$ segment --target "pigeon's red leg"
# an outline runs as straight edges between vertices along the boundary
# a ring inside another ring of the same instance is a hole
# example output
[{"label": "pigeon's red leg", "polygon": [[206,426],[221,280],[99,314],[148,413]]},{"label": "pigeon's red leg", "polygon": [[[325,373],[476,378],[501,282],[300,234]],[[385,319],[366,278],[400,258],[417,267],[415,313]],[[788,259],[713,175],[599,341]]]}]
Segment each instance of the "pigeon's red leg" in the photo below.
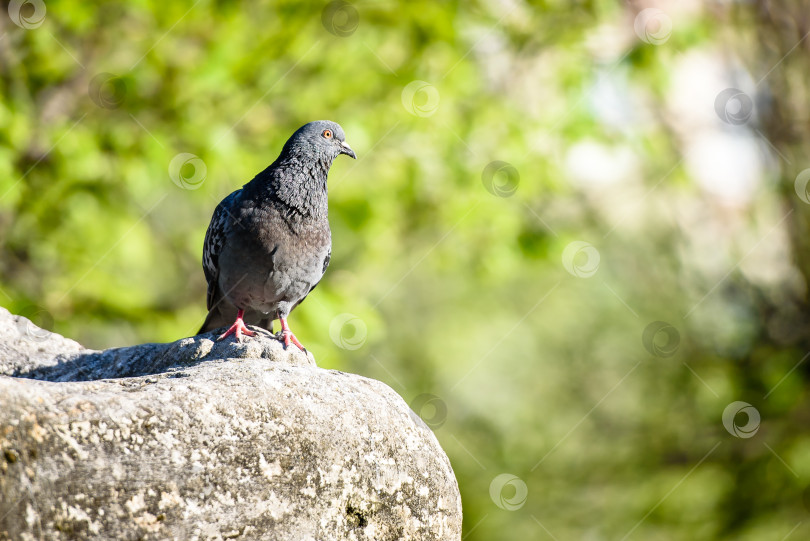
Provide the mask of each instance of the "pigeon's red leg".
[{"label": "pigeon's red leg", "polygon": [[255,332],[248,329],[243,320],[244,310],[238,310],[236,321],[227,331],[217,338],[217,341],[221,341],[230,335],[234,334],[237,342],[240,342],[241,335],[243,334],[247,336],[254,336]]},{"label": "pigeon's red leg", "polygon": [[285,349],[292,343],[298,347],[302,351],[306,352],[306,350],[300,342],[291,331],[287,323],[286,318],[279,318],[281,326],[281,330],[283,337],[284,345]]}]

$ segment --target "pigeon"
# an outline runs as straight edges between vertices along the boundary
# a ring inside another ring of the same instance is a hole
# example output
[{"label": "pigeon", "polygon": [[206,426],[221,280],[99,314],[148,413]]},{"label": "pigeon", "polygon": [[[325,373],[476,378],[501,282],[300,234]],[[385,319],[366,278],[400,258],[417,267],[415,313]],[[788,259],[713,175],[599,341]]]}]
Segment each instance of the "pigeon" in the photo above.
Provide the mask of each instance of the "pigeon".
[{"label": "pigeon", "polygon": [[242,335],[255,336],[245,325],[254,325],[272,332],[273,321],[279,319],[285,349],[292,343],[304,352],[304,347],[291,331],[287,322],[288,315],[316,286],[326,271],[331,255],[331,233],[328,220],[327,176],[334,159],[343,153],[355,159],[355,153],[347,143],[342,127],[333,121],[313,121],[299,128],[287,141],[277,159],[249,182],[223,199],[215,209],[204,240],[202,264],[208,285],[207,300],[208,315],[198,334],[231,325],[217,340],[222,340],[231,335],[239,342]]}]

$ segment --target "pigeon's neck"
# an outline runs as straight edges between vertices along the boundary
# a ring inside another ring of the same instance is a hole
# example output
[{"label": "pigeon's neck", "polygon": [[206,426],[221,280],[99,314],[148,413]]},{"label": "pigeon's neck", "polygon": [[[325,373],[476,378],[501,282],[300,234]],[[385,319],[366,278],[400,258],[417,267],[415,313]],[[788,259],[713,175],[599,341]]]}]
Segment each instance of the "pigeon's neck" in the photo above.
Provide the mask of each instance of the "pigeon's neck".
[{"label": "pigeon's neck", "polygon": [[269,196],[271,201],[283,207],[292,218],[297,217],[312,219],[326,219],[328,214],[328,201],[327,176],[332,160],[327,157],[302,156],[294,153],[290,153],[281,156],[270,166],[249,183],[250,190],[265,197]]}]

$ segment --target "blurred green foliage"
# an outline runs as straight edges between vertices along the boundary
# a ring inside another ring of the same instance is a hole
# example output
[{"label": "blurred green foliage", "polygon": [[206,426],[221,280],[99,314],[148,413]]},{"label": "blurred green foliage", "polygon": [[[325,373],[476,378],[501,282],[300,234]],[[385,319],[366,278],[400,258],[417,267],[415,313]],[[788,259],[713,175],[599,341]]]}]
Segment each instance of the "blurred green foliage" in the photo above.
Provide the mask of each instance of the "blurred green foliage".
[{"label": "blurred green foliage", "polygon": [[[205,316],[205,284],[200,262],[203,236],[216,203],[274,160],[286,138],[301,124],[324,117],[341,123],[360,160],[338,159],[330,175],[330,215],[333,231],[332,263],[321,285],[291,316],[292,327],[322,365],[384,380],[421,411],[452,459],[464,502],[466,539],[801,539],[810,534],[810,447],[807,366],[799,362],[809,348],[802,273],[782,229],[794,223],[802,237],[801,209],[782,219],[801,154],[790,167],[775,157],[750,201],[729,209],[697,186],[685,164],[684,135],[668,107],[676,68],[686,56],[707,51],[746,57],[756,81],[777,63],[779,44],[760,49],[757,10],[694,2],[652,2],[668,11],[673,29],[659,45],[639,38],[637,4],[603,0],[508,2],[195,2],[49,2],[41,26],[25,30],[0,13],[0,305],[93,348],[181,338],[195,332]],[[593,155],[572,153],[584,141],[634,156],[635,173],[610,184],[572,182],[572,173]],[[760,431],[749,439],[731,436],[720,421],[725,407],[737,399],[753,404],[761,415]],[[205,163],[205,180],[188,190],[171,181],[168,164],[178,153],[193,153]],[[591,264],[587,250],[563,260],[566,246],[584,240],[596,248],[600,261],[593,276],[579,278],[566,270]],[[787,61],[770,76],[773,102],[798,98],[775,83],[804,68]],[[643,344],[644,329],[660,320],[677,331],[677,345],[659,333]],[[496,159],[512,165],[491,179],[484,169]],[[402,92],[414,80],[431,85],[412,95]],[[504,472],[518,480],[494,482]],[[712,102],[693,105],[714,112]],[[770,269],[770,282],[755,278]]]}]

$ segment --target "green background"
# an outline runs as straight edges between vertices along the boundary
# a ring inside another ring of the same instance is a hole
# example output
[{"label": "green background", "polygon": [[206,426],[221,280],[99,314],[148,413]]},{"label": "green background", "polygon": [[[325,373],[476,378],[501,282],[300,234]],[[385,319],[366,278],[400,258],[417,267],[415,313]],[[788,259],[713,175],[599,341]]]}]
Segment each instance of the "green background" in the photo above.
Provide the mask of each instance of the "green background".
[{"label": "green background", "polygon": [[[329,176],[332,264],[318,288],[292,315],[289,324],[322,366],[357,373],[389,383],[428,422],[451,459],[463,497],[465,539],[802,539],[810,535],[810,444],[808,267],[808,199],[796,177],[809,166],[807,2],[589,1],[262,3],[199,1],[195,3],[48,1],[45,19],[26,30],[0,12],[0,305],[94,349],[176,339],[195,333],[205,315],[205,282],[200,263],[203,237],[215,204],[274,160],[288,135],[311,119],[339,121],[359,159],[338,158]],[[198,156],[175,176],[194,180],[184,188],[168,168],[181,152]],[[725,88],[741,88],[735,102],[719,98]],[[757,433],[732,435],[747,423]],[[736,416],[735,400],[752,406]],[[23,18],[37,15],[24,5]]]}]

